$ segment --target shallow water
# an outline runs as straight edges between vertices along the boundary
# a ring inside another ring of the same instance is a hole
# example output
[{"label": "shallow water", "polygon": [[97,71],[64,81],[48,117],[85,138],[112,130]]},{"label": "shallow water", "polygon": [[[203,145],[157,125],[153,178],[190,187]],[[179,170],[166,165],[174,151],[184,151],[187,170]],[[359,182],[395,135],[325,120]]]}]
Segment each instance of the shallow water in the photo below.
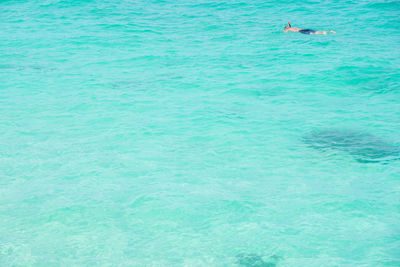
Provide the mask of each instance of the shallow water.
[{"label": "shallow water", "polygon": [[[0,1],[0,186],[0,266],[48,266],[95,265],[146,266],[237,266],[260,264],[282,266],[400,266],[399,160],[365,164],[348,146],[344,149],[317,149],[304,142],[304,138],[325,129],[364,133],[393,148],[400,146],[399,100],[400,78],[400,5],[398,1],[275,1],[271,2],[155,1],[76,0],[72,1]],[[337,35],[315,36],[281,32],[287,20],[297,27],[337,31]]]}]

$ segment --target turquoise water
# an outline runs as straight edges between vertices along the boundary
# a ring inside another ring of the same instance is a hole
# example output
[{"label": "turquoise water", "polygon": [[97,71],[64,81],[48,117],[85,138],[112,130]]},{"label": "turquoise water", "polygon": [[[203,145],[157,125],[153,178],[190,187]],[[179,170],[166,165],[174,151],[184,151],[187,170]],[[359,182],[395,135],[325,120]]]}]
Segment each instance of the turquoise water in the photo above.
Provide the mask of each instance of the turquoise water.
[{"label": "turquoise water", "polygon": [[[3,1],[0,6],[0,266],[327,266],[400,266],[400,104],[400,1],[392,1],[197,1],[55,0]],[[313,36],[281,32],[288,20],[295,26],[320,30],[336,30],[337,34]]]}]

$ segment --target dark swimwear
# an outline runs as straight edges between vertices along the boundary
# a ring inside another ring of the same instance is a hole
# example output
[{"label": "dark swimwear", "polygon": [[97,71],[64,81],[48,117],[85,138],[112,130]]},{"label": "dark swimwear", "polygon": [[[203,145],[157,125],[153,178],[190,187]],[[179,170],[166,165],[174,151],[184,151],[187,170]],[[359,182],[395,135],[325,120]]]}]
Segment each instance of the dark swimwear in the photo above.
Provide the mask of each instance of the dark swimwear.
[{"label": "dark swimwear", "polygon": [[309,29],[308,29],[303,29],[298,31],[301,33],[304,34],[313,34],[317,31]]}]

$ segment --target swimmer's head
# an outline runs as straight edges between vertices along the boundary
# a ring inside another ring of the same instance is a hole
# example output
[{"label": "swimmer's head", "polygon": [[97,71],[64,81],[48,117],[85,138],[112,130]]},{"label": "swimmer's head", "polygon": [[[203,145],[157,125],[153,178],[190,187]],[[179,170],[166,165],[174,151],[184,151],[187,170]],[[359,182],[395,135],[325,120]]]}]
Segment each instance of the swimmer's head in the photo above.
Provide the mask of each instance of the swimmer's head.
[{"label": "swimmer's head", "polygon": [[290,22],[287,23],[289,24],[285,26],[285,30],[291,28],[291,26]]}]

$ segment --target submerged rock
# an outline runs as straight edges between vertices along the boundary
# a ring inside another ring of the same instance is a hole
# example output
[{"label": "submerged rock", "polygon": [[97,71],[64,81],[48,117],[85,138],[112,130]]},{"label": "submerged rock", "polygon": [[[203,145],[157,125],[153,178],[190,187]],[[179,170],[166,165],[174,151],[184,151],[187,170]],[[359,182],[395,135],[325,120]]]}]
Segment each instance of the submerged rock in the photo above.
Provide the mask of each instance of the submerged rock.
[{"label": "submerged rock", "polygon": [[356,160],[363,163],[380,162],[397,159],[400,159],[400,147],[384,140],[380,138],[367,133],[350,130],[338,129],[324,129],[326,130],[315,131],[303,138],[304,142],[314,148],[319,149],[332,149],[346,152],[355,157]]},{"label": "submerged rock", "polygon": [[246,254],[247,253],[242,253],[237,255],[237,262],[239,266],[252,267],[276,267],[276,261],[278,257],[277,256],[273,256],[265,261],[260,255],[252,253]]}]

